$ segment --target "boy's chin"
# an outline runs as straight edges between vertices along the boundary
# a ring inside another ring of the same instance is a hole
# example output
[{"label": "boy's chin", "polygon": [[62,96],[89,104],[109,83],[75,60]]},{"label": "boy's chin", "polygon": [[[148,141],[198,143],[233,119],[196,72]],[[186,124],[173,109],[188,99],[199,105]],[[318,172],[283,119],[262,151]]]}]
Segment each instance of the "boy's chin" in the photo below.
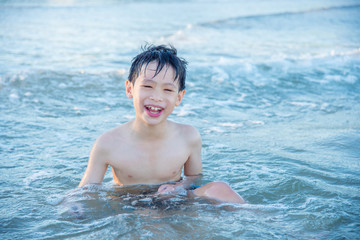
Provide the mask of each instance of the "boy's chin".
[{"label": "boy's chin", "polygon": [[165,119],[161,116],[154,118],[156,117],[151,117],[147,115],[144,119],[146,124],[149,126],[154,126],[160,124],[165,121],[167,120]]}]

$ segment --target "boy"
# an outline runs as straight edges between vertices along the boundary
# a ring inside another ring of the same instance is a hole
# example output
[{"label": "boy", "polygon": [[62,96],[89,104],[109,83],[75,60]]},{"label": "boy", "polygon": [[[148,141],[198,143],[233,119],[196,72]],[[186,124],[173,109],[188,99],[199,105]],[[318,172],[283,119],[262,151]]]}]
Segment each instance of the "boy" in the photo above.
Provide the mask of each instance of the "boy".
[{"label": "boy", "polygon": [[[129,99],[133,99],[135,114],[135,119],[105,133],[97,139],[92,149],[86,171],[79,185],[81,187],[87,184],[101,184],[109,164],[112,168],[114,181],[120,186],[138,184],[160,184],[168,182],[178,182],[174,184],[164,184],[159,187],[157,195],[170,194],[176,194],[188,190],[191,195],[213,199],[220,201],[239,203],[244,203],[244,200],[225,183],[221,182],[213,182],[189,191],[195,180],[202,174],[201,151],[201,138],[199,132],[192,126],[176,123],[167,119],[176,107],[180,105],[185,93],[186,61],[178,57],[175,47],[159,46],[149,46],[140,54],[133,59],[128,79],[126,83],[126,94]],[[181,181],[182,168],[186,177]]]}]

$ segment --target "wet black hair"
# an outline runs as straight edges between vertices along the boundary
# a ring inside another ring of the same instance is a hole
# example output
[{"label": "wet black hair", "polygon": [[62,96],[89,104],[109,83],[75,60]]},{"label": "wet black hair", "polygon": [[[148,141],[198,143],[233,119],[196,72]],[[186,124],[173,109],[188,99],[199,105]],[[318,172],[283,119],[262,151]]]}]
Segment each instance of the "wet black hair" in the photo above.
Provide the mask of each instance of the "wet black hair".
[{"label": "wet black hair", "polygon": [[155,60],[158,64],[157,68],[155,72],[155,76],[160,73],[164,66],[171,66],[175,71],[175,75],[174,82],[177,78],[179,82],[179,91],[183,90],[185,89],[186,69],[187,64],[186,60],[177,56],[177,51],[174,47],[170,45],[169,47],[164,45],[155,46],[153,45],[146,45],[141,48],[143,52],[134,57],[132,61],[128,78],[130,82],[134,84],[135,80],[141,72],[143,66],[145,65],[144,71],[145,71],[149,63]]}]

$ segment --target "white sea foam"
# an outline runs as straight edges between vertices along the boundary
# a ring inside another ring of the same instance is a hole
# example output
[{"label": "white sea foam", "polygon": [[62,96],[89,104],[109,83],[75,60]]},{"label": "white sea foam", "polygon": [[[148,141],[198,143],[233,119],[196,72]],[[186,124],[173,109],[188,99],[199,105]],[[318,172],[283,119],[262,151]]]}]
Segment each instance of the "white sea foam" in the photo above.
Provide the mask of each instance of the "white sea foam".
[{"label": "white sea foam", "polygon": [[51,205],[54,206],[58,205],[59,204],[63,201],[64,201],[65,197],[64,195],[59,194],[55,194],[53,195],[47,196],[46,198],[46,202]]},{"label": "white sea foam", "polygon": [[207,130],[204,131],[207,133],[215,132],[219,133],[223,133],[225,131],[221,128],[216,126],[212,127],[211,127]]},{"label": "white sea foam", "polygon": [[313,108],[317,106],[316,104],[308,102],[291,102],[289,103],[296,106],[305,107],[309,107]]},{"label": "white sea foam", "polygon": [[219,83],[225,82],[224,81],[229,79],[229,77],[228,73],[223,70],[223,69],[218,67],[214,67],[213,72],[213,76],[211,77],[211,81]]},{"label": "white sea foam", "polygon": [[358,78],[356,76],[352,75],[343,76],[339,75],[326,75],[325,78],[326,80],[331,81],[339,82],[343,82],[351,84],[355,84],[357,82]]},{"label": "white sea foam", "polygon": [[175,110],[174,114],[179,117],[182,117],[191,115],[195,114],[195,112],[191,110],[195,109],[195,107],[189,104],[185,104],[181,107],[176,109]]},{"label": "white sea foam", "polygon": [[195,113],[187,109],[183,108],[181,108],[176,114],[176,116],[181,117],[189,116],[190,115]]},{"label": "white sea foam", "polygon": [[15,100],[19,99],[19,98],[18,94],[14,93],[11,93],[9,96],[9,98]]},{"label": "white sea foam", "polygon": [[233,128],[234,129],[240,127],[241,127],[245,124],[241,123],[238,123],[227,122],[223,123],[219,123],[220,126]]},{"label": "white sea foam", "polygon": [[49,171],[43,170],[39,170],[41,171],[38,171],[32,174],[24,179],[23,180],[23,181],[26,186],[31,186],[29,185],[35,181],[45,178],[46,178],[51,175]]},{"label": "white sea foam", "polygon": [[130,120],[134,119],[134,116],[132,115],[123,115],[125,116],[121,116],[125,119]]},{"label": "white sea foam", "polygon": [[246,96],[247,98],[247,94],[242,93],[240,96],[240,97],[237,98],[236,101],[241,102],[243,102],[245,98]]},{"label": "white sea foam", "polygon": [[358,80],[359,79],[355,76],[353,75],[349,75],[344,78],[345,82],[352,84],[355,84]]},{"label": "white sea foam", "polygon": [[128,71],[126,69],[122,68],[123,69],[118,69],[116,72],[116,74],[121,75],[121,76],[127,74]]},{"label": "white sea foam", "polygon": [[264,125],[266,124],[262,121],[256,120],[253,120],[251,121],[248,122],[255,125]]}]

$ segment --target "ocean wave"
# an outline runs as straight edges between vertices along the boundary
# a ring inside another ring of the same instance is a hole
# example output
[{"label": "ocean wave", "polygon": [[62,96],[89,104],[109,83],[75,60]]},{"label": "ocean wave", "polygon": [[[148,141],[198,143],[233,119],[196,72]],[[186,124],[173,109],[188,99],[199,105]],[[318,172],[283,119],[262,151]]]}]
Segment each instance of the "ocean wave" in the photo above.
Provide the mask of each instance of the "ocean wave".
[{"label": "ocean wave", "polygon": [[354,4],[352,5],[333,6],[317,8],[299,11],[286,11],[277,13],[255,14],[257,15],[241,16],[233,17],[219,20],[211,21],[198,24],[196,25],[207,27],[217,27],[221,25],[223,27],[227,24],[232,24],[232,23],[244,20],[262,20],[263,18],[267,18],[286,17],[292,15],[301,15],[309,13],[318,12],[337,10],[345,10],[349,9],[360,8],[360,4]]}]

